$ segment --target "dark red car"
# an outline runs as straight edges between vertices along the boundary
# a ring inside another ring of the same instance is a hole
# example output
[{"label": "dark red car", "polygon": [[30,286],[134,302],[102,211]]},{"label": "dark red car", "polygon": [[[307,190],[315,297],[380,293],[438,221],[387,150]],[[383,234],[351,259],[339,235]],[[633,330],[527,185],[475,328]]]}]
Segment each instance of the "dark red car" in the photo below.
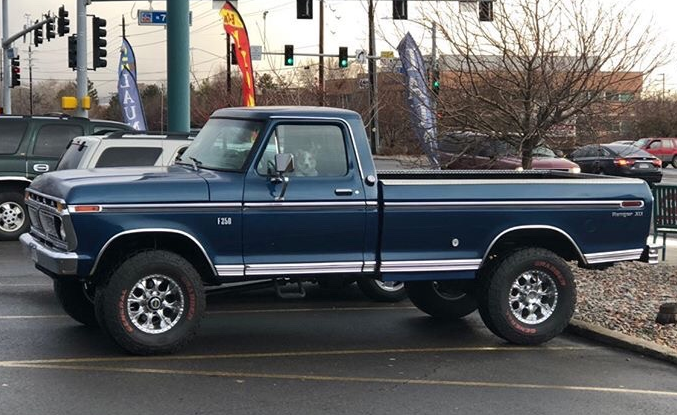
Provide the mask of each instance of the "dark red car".
[{"label": "dark red car", "polygon": [[675,168],[677,168],[677,138],[642,138],[634,142],[635,146],[651,154],[661,160],[663,168],[670,164]]},{"label": "dark red car", "polygon": [[[505,170],[522,170],[522,161],[518,151],[507,143],[503,141],[472,133],[459,133],[445,137],[439,144],[441,166],[448,169],[482,169]],[[576,163],[559,156],[552,150],[545,146],[540,146],[533,149],[532,169],[539,170],[555,170],[580,173],[580,168]]]}]

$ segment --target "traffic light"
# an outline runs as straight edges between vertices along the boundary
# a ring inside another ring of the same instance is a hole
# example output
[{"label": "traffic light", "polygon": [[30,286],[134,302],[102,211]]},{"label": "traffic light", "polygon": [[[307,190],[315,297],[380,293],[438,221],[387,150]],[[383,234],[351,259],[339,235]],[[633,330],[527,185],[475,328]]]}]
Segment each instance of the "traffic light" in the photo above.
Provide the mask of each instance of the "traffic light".
[{"label": "traffic light", "polygon": [[59,36],[62,37],[70,32],[70,26],[69,28],[70,20],[68,19],[69,13],[62,4],[58,11],[58,27],[57,31]]},{"label": "traffic light", "polygon": [[55,26],[54,19],[52,18],[46,22],[46,38],[48,42],[50,41],[56,37],[55,30]]},{"label": "traffic light", "polygon": [[493,9],[493,0],[480,0],[479,3],[479,20],[484,22],[493,21],[494,16]]},{"label": "traffic light", "polygon": [[407,0],[393,0],[393,13],[392,18],[395,20],[407,20]]},{"label": "traffic light", "polygon": [[104,58],[108,55],[106,49],[107,43],[105,38],[107,33],[106,28],[106,20],[95,16],[93,18],[93,67],[95,71],[98,68],[103,68],[107,66],[107,62]]},{"label": "traffic light", "polygon": [[440,79],[440,74],[439,69],[433,69],[431,75],[431,87],[432,91],[436,96],[439,95],[440,88],[441,84]]},{"label": "traffic light", "polygon": [[285,66],[293,66],[294,64],[294,46],[292,45],[285,45],[284,50],[284,62]]},{"label": "traffic light", "polygon": [[[34,46],[37,47],[41,44],[43,43],[43,31],[42,26],[40,26],[35,29],[34,28],[33,38]],[[35,22],[36,24],[40,21],[36,20]]]},{"label": "traffic light", "polygon": [[313,0],[297,0],[297,19],[313,19]]},{"label": "traffic light", "polygon": [[72,35],[68,37],[68,67],[74,70],[77,68],[77,35]]},{"label": "traffic light", "polygon": [[18,86],[20,86],[20,65],[19,56],[17,56],[11,59],[11,88]]},{"label": "traffic light", "polygon": [[237,49],[234,43],[231,43],[231,51],[230,55],[231,59],[231,64],[234,65],[238,65],[237,50]]},{"label": "traffic light", "polygon": [[348,66],[348,48],[346,47],[339,47],[339,59],[338,63],[340,68],[347,68]]}]

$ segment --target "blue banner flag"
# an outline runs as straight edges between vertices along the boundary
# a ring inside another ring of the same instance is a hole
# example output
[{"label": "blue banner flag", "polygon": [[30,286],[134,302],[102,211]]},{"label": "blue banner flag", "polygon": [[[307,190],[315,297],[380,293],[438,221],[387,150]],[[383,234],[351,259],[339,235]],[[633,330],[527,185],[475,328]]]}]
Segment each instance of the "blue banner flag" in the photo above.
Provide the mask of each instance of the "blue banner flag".
[{"label": "blue banner flag", "polygon": [[126,38],[123,38],[121,49],[120,60],[118,70],[119,76],[124,68],[128,69],[134,78],[135,79],[137,78],[136,65],[135,55],[131,46]]},{"label": "blue banner flag", "polygon": [[408,32],[397,47],[405,77],[405,88],[407,92],[407,99],[410,109],[411,118],[415,134],[430,161],[435,168],[439,168],[437,132],[437,120],[434,108],[434,102],[426,78],[426,66],[422,55],[412,36]]},{"label": "blue banner flag", "polygon": [[136,60],[131,46],[127,40],[123,37],[120,60],[118,84],[118,97],[123,117],[125,123],[138,130],[147,130],[147,126],[144,112],[142,102],[140,98],[136,78]]}]

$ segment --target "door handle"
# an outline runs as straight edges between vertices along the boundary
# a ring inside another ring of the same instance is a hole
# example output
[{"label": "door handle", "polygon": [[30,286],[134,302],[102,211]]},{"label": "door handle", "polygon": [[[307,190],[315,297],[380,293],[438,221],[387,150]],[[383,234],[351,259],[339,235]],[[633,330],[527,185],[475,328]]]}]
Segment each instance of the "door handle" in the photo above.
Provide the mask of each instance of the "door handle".
[{"label": "door handle", "polygon": [[353,190],[351,189],[335,189],[335,191],[334,191],[337,196],[350,196],[353,194]]},{"label": "door handle", "polygon": [[44,173],[49,171],[49,165],[47,164],[34,164],[33,166],[33,170],[36,172]]}]

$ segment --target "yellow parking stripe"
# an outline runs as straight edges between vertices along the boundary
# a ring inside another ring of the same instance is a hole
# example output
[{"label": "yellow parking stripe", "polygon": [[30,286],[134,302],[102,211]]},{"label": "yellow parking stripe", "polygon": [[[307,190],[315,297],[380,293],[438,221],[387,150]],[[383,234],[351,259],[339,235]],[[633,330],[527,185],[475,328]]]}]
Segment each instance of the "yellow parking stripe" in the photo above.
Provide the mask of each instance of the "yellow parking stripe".
[{"label": "yellow parking stripe", "polygon": [[121,362],[169,361],[179,361],[221,359],[270,358],[319,356],[333,356],[393,354],[428,353],[457,353],[480,352],[519,352],[578,351],[601,349],[597,347],[564,346],[558,347],[492,346],[478,346],[476,347],[419,348],[369,349],[304,351],[284,352],[218,354],[203,355],[142,356],[74,358],[33,360],[0,361],[0,367],[23,367],[28,365],[51,364]]},{"label": "yellow parking stripe", "polygon": [[124,368],[101,366],[90,367],[84,366],[56,365],[41,364],[38,365],[12,366],[15,367],[82,371],[97,372],[108,372],[140,374],[180,375],[193,376],[202,376],[228,378],[271,379],[297,381],[313,381],[355,383],[382,383],[386,384],[467,387],[544,390],[565,391],[647,395],[677,398],[677,392],[669,391],[586,386],[526,384],[514,383],[420,379],[364,377],[349,377],[295,374],[248,373],[240,372],[160,369],[142,368]]}]

